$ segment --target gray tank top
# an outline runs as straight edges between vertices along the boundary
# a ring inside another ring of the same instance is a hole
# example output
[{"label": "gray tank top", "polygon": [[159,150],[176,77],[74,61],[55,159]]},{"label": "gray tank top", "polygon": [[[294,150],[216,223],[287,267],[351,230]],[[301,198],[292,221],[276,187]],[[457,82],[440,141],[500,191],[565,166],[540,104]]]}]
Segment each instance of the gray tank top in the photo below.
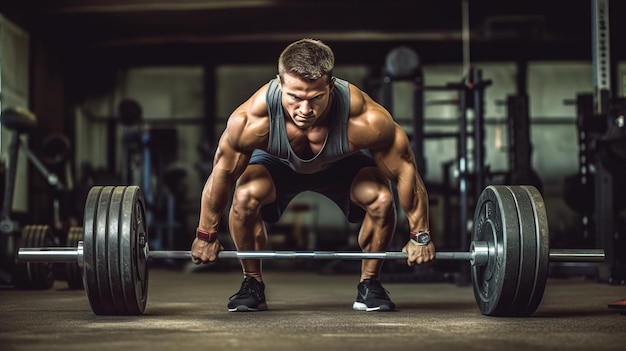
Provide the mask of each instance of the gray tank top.
[{"label": "gray tank top", "polygon": [[350,155],[349,145],[347,135],[347,125],[349,114],[350,94],[347,80],[335,79],[334,87],[331,92],[332,100],[329,116],[329,129],[324,144],[318,154],[310,159],[302,159],[295,154],[288,141],[285,124],[285,116],[281,101],[281,92],[277,78],[270,81],[266,97],[270,120],[269,139],[267,153],[276,156],[287,162],[295,172],[309,174],[318,172],[327,168],[333,163]]}]

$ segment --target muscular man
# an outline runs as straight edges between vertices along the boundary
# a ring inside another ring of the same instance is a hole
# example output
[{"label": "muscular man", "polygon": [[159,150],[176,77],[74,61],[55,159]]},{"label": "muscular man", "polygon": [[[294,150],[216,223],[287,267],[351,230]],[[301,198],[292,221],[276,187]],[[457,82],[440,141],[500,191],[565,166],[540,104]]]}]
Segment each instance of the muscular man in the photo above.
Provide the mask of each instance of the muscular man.
[{"label": "muscular man", "polygon": [[[410,230],[404,250],[408,255],[408,266],[434,260],[435,248],[429,236],[428,202],[426,189],[416,169],[414,158],[407,136],[383,107],[354,85],[333,76],[334,54],[328,46],[318,40],[302,39],[287,46],[279,57],[277,77],[263,86],[233,112],[219,141],[212,171],[203,189],[198,227],[191,251],[192,260],[195,264],[215,262],[222,245],[215,239],[220,217],[235,186],[229,217],[229,229],[237,251],[263,250],[267,240],[264,221],[276,223],[291,200],[300,192],[311,191],[321,193],[336,203],[352,223],[362,221],[357,242],[364,252],[385,252],[390,244],[396,225],[396,211],[389,179],[397,188],[400,204],[407,214]],[[369,311],[389,311],[396,307],[379,281],[383,260],[364,259],[354,309]],[[228,304],[228,311],[257,311],[267,309],[260,260],[243,258],[241,264],[245,278],[238,293],[232,296]]]}]

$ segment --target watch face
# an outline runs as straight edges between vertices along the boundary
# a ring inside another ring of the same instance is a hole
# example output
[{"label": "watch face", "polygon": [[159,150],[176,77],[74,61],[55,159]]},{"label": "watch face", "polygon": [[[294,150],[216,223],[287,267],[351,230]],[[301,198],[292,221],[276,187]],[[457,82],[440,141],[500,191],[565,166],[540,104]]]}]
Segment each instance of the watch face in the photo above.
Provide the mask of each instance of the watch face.
[{"label": "watch face", "polygon": [[417,235],[416,240],[418,243],[423,244],[428,244],[430,241],[430,235],[427,233],[421,233]]}]

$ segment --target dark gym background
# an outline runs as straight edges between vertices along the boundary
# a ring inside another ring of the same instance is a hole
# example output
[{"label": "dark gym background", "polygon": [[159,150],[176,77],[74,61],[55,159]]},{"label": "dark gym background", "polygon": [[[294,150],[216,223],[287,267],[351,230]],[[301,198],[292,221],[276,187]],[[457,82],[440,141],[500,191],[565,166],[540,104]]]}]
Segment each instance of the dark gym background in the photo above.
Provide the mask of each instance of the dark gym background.
[{"label": "dark gym background", "polygon": [[[54,1],[6,0],[0,2],[0,108],[23,106],[36,116],[37,126],[23,135],[24,145],[69,187],[59,192],[22,153],[19,158],[10,217],[20,227],[35,223],[54,226],[56,244],[64,246],[69,226],[81,225],[86,191],[94,184],[140,184],[147,193],[152,249],[188,250],[194,235],[202,186],[211,169],[214,146],[231,111],[276,73],[277,57],[286,44],[303,37],[321,38],[336,51],[336,76],[349,80],[386,105],[409,135],[423,135],[417,156],[431,199],[431,225],[439,250],[468,250],[464,235],[471,223],[477,191],[488,184],[533,184],[541,189],[547,208],[552,248],[602,248],[608,253],[606,264],[550,264],[550,278],[557,281],[557,295],[548,295],[547,315],[567,317],[562,327],[582,319],[599,335],[611,335],[606,326],[624,325],[624,318],[606,308],[608,302],[626,297],[626,245],[624,116],[626,112],[626,48],[624,44],[626,1],[609,0],[608,42],[604,82],[593,78],[600,70],[595,59],[591,0],[554,1],[372,0],[332,1],[246,0],[58,0]],[[278,225],[270,226],[270,250],[330,250],[355,249],[357,227],[347,224],[328,200],[308,193],[298,197]],[[418,291],[420,284],[444,283],[449,295],[471,298],[463,263],[442,263],[410,269],[390,261],[385,267],[386,280]],[[355,275],[359,263],[266,262],[269,270],[289,277],[295,270],[311,274]],[[218,271],[220,281],[239,276],[237,262],[221,262],[210,269],[192,267],[186,262],[152,262],[169,280],[178,273]],[[417,54],[419,69],[386,85],[388,54],[401,46]],[[0,322],[0,333],[22,326],[9,323],[22,313],[19,298],[7,296],[0,301],[0,310],[12,316]],[[3,193],[12,131],[2,125],[0,147]],[[229,282],[211,302],[220,308],[239,283]],[[401,213],[393,250],[401,249],[407,228]],[[465,150],[459,147],[461,121],[468,123]],[[471,167],[466,174],[457,170],[463,150]],[[2,271],[3,293],[11,293],[10,272]],[[481,108],[464,100],[480,90]],[[225,221],[219,237],[231,249]],[[467,324],[481,323],[469,307]],[[157,288],[176,295],[157,277]],[[561,345],[546,340],[537,344],[556,349]],[[48,298],[38,292],[29,292],[29,299]],[[161,310],[157,313],[186,315],[184,311]],[[476,118],[483,119],[481,133],[476,134]],[[3,264],[12,260],[12,252],[3,252]],[[12,342],[9,349],[22,349],[29,345]],[[526,320],[522,330],[539,332]],[[469,185],[468,192],[459,191],[461,181]],[[588,302],[576,313],[578,299]],[[453,307],[445,306],[448,317],[454,317]],[[601,289],[593,305],[588,297]],[[190,292],[207,288],[189,284]],[[617,349],[617,343],[607,343],[605,349]],[[481,89],[466,90],[470,81]],[[59,291],[59,280],[50,291]],[[411,306],[419,311],[422,301]],[[154,302],[168,300],[157,295]],[[557,328],[545,332],[555,336]],[[582,341],[580,347],[593,345]]]}]

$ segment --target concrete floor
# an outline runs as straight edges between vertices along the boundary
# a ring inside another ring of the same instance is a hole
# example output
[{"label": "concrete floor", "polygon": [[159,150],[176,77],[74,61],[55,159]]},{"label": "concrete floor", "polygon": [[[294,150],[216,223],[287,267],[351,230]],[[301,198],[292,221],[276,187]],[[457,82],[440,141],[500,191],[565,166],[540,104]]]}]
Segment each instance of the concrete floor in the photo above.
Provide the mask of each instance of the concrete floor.
[{"label": "concrete floor", "polygon": [[265,274],[269,311],[254,313],[230,313],[225,310],[228,297],[238,290],[242,276],[239,272],[176,271],[165,268],[151,268],[148,302],[145,315],[133,317],[105,317],[92,315],[84,290],[67,290],[65,281],[57,281],[52,289],[43,291],[19,291],[7,286],[0,287],[0,349],[4,351],[15,350],[337,350],[534,350],[626,350],[626,316],[606,307],[608,303],[626,297],[626,287],[598,283],[580,278],[550,279],[541,305],[532,318],[495,318],[481,315],[475,303],[471,286],[459,287],[449,283],[385,283],[386,287],[399,310],[388,313],[358,312],[350,309],[356,295],[357,275],[322,275],[311,272],[302,273],[270,271]]}]

